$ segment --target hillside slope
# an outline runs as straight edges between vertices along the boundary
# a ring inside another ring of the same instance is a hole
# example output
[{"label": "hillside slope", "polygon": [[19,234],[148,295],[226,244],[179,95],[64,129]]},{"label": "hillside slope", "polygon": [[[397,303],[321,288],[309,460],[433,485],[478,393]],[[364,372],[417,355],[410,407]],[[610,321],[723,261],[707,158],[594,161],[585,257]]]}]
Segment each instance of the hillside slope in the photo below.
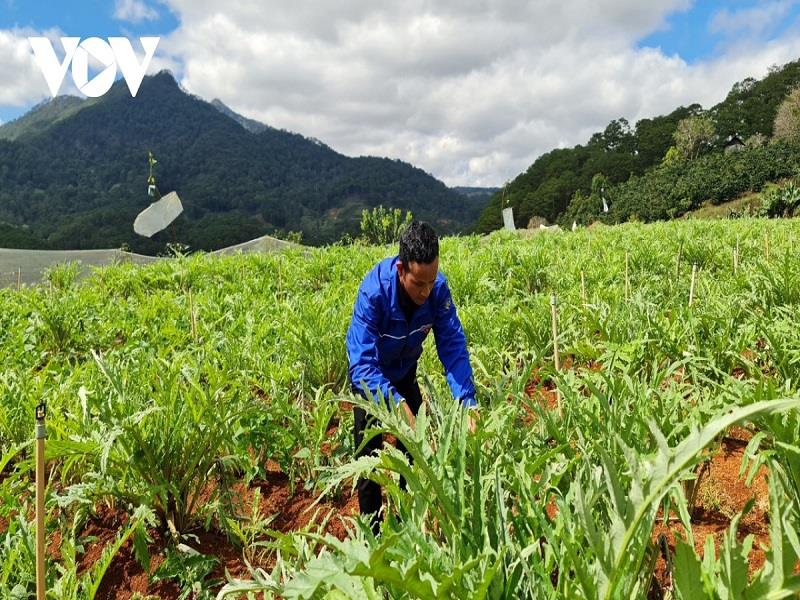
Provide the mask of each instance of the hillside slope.
[{"label": "hillside slope", "polygon": [[[401,161],[374,157],[347,158],[319,141],[269,127],[255,134],[207,102],[184,92],[167,71],[145,79],[135,99],[121,80],[101,99],[83,102],[79,111],[71,100],[67,117],[34,120],[31,116],[24,134],[1,140],[5,126],[0,128],[0,222],[22,227],[49,249],[105,248],[126,245],[139,252],[152,253],[161,250],[166,242],[177,241],[198,249],[215,249],[276,232],[302,231],[304,243],[317,244],[335,241],[345,233],[358,233],[361,208],[382,205],[411,210],[416,217],[432,221],[443,234],[464,231],[472,225],[481,208],[420,169]],[[156,173],[161,193],[177,190],[186,210],[170,229],[150,241],[132,233],[133,218],[150,202],[146,194],[147,152],[152,151],[157,158]],[[14,244],[14,238],[4,237],[0,229],[0,247]]]}]

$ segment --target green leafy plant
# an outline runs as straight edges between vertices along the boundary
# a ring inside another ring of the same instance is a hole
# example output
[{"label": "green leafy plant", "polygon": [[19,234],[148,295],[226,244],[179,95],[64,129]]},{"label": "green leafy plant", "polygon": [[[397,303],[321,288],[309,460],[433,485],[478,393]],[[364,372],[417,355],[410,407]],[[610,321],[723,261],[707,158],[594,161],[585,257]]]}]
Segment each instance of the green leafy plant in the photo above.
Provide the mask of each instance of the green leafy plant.
[{"label": "green leafy plant", "polygon": [[391,209],[387,209],[380,205],[371,210],[363,209],[360,227],[362,234],[369,243],[383,245],[397,242],[402,229],[412,221],[412,214],[408,211],[403,219],[402,212],[399,208]]}]

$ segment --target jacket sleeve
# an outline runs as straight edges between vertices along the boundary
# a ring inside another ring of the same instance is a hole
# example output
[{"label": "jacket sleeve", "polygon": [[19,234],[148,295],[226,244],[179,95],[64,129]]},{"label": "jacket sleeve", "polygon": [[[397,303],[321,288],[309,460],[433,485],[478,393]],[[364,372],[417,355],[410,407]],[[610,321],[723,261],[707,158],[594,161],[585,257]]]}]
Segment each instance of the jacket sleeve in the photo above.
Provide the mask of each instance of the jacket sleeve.
[{"label": "jacket sleeve", "polygon": [[434,335],[438,354],[446,373],[447,381],[454,398],[460,400],[465,408],[469,408],[477,406],[472,370],[467,349],[465,336],[448,288],[446,281],[441,289],[433,325]]},{"label": "jacket sleeve", "polygon": [[381,311],[380,304],[377,298],[371,298],[367,293],[360,289],[355,303],[352,320],[347,335],[346,342],[349,360],[349,375],[352,386],[360,393],[366,397],[366,390],[370,393],[375,401],[379,402],[381,397],[385,399],[391,394],[396,405],[404,399],[380,370],[377,351],[377,344],[379,336],[378,324],[381,318]]}]

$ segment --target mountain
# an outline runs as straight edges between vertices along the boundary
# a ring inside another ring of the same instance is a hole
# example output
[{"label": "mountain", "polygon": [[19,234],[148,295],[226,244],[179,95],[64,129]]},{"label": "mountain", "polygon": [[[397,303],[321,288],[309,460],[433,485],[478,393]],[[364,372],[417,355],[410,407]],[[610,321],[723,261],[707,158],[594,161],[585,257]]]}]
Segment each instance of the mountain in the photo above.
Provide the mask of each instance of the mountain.
[{"label": "mountain", "polygon": [[[470,229],[482,208],[421,170],[401,161],[374,157],[348,158],[315,139],[265,126],[256,133],[232,112],[183,92],[168,71],[145,78],[135,99],[121,79],[102,98],[89,100],[57,99],[0,128],[0,222],[12,226],[15,236],[3,235],[9,228],[0,229],[0,246],[14,246],[15,240],[33,238],[52,250],[127,246],[140,253],[161,252],[167,242],[181,242],[193,249],[215,249],[264,235],[301,231],[304,243],[319,244],[334,242],[346,234],[358,234],[361,210],[379,204],[411,211],[415,217],[430,221],[441,233],[458,233]],[[186,209],[172,226],[151,240],[132,233],[133,218],[151,201],[147,196],[148,150],[156,157],[155,173],[160,192],[177,191]]]},{"label": "mountain", "polygon": [[[555,149],[540,156],[526,170],[511,181],[506,190],[507,205],[513,207],[517,227],[524,227],[532,216],[541,216],[552,222],[570,217],[567,222],[572,223],[571,213],[579,211],[569,209],[575,199],[580,204],[590,195],[593,203],[601,204],[597,188],[601,181],[607,192],[611,186],[617,186],[657,169],[674,142],[673,135],[680,121],[688,116],[705,115],[713,120],[717,140],[710,152],[722,152],[726,140],[735,135],[745,141],[756,135],[770,137],[778,106],[792,89],[800,84],[800,59],[780,67],[773,67],[762,80],[750,77],[734,84],[724,100],[706,111],[698,104],[677,108],[669,114],[640,120],[632,126],[625,118],[613,119],[603,131],[593,134],[586,143],[572,148]],[[502,193],[494,193],[476,224],[476,232],[487,232],[502,226],[501,209]],[[658,212],[646,209],[631,211],[631,215],[658,214],[681,214],[686,208],[685,203],[674,206],[660,206]],[[602,174],[602,179],[594,180],[597,174]]]},{"label": "mountain", "polygon": [[478,199],[484,198],[488,199],[492,195],[498,192],[502,188],[496,187],[477,187],[455,186],[452,189],[458,193],[469,198]]},{"label": "mountain", "polygon": [[44,131],[60,120],[65,119],[90,103],[74,96],[62,95],[45,101],[35,106],[27,113],[19,118],[0,126],[0,139],[15,140],[31,136]]},{"label": "mountain", "polygon": [[218,98],[211,101],[211,105],[225,115],[231,118],[240,124],[246,130],[257,134],[262,132],[269,128],[267,125],[255,120],[242,116],[231,109],[221,101]]},{"label": "mountain", "polygon": [[500,188],[494,187],[477,187],[455,186],[450,188],[465,198],[465,210],[469,210],[471,215],[474,210],[475,214],[479,215],[494,194],[500,190]]}]

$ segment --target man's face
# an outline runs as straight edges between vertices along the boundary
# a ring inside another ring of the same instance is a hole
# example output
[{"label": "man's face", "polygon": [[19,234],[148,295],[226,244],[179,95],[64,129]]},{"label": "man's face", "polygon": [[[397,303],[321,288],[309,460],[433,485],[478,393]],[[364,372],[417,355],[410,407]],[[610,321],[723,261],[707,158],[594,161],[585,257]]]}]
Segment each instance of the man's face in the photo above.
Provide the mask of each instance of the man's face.
[{"label": "man's face", "polygon": [[438,272],[438,266],[439,262],[438,257],[432,262],[427,264],[414,262],[412,261],[405,265],[402,261],[397,261],[397,268],[399,277],[401,284],[414,303],[418,305],[422,305],[429,295],[435,283]]}]

